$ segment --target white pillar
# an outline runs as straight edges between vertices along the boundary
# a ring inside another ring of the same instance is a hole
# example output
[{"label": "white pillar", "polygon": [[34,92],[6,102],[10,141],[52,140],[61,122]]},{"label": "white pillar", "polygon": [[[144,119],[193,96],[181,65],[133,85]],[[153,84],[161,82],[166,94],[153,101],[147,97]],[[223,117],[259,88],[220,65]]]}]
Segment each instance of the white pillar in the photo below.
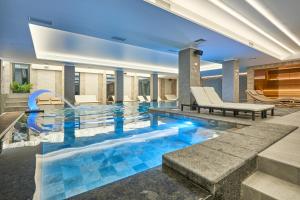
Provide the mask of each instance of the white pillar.
[{"label": "white pillar", "polygon": [[115,91],[115,101],[116,103],[123,102],[124,94],[124,74],[123,70],[119,69],[115,71],[115,88],[114,93]]},{"label": "white pillar", "polygon": [[193,104],[195,100],[191,93],[190,88],[190,87],[195,86],[200,86],[200,55],[196,52],[199,52],[197,50],[192,48],[188,48],[188,49],[181,50],[179,53],[179,66],[178,83],[179,87],[178,89],[178,93],[179,105],[184,104],[189,104],[189,105]]},{"label": "white pillar", "polygon": [[223,75],[222,82],[222,97],[223,101],[228,102],[239,102],[239,61],[237,60],[231,60],[222,63],[222,71]]}]

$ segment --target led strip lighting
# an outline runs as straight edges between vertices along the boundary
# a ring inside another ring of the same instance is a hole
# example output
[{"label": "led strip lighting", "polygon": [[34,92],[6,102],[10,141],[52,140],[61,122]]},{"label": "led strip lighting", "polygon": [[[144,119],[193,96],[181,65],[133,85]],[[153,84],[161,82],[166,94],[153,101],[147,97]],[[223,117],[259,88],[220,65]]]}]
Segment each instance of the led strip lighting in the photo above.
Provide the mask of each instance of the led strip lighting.
[{"label": "led strip lighting", "polygon": [[293,54],[297,53],[296,52],[279,41],[264,31],[253,23],[251,22],[243,16],[231,8],[229,7],[219,0],[208,0],[212,3],[218,7],[234,17],[250,27],[261,34],[269,39],[283,48]]},{"label": "led strip lighting", "polygon": [[300,46],[300,42],[299,38],[286,28],[271,12],[264,6],[256,0],[244,0],[250,5],[257,11],[261,14],[273,24],[280,30],[285,34],[293,41],[299,46]]}]

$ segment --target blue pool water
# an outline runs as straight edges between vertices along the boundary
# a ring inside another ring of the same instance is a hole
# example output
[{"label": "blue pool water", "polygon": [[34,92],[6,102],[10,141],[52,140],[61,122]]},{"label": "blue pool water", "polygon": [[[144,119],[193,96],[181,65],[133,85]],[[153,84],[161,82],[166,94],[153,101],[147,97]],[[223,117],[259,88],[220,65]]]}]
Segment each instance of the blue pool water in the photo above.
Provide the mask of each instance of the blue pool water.
[{"label": "blue pool water", "polygon": [[[148,107],[176,107],[175,103],[156,104],[142,103],[144,104],[130,103],[125,105],[93,106],[85,106],[75,109],[58,109],[54,111],[48,111],[41,115],[34,114],[28,117],[26,125],[30,130],[30,137],[31,142],[40,143],[42,151],[40,155],[37,155],[36,172],[37,190],[35,194],[38,199],[62,199],[70,197],[116,181],[144,171],[162,164],[162,154],[184,148],[193,144],[199,143],[218,136],[217,130],[235,128],[235,125],[211,120],[195,120],[184,117],[148,113]],[[14,135],[16,141],[22,137],[22,130],[21,133]]]}]

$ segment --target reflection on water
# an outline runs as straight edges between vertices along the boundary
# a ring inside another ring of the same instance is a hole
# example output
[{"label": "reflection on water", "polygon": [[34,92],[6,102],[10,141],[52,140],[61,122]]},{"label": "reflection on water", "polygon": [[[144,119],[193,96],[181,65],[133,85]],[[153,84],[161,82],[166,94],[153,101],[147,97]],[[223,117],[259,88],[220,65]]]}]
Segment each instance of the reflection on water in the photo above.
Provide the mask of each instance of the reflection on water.
[{"label": "reflection on water", "polygon": [[32,114],[18,122],[12,135],[13,141],[5,143],[5,148],[28,145],[42,144],[42,154],[37,156],[37,167],[36,180],[37,188],[35,196],[39,199],[63,199],[99,187],[157,166],[161,164],[163,154],[195,144],[219,136],[217,130],[224,130],[237,127],[236,125],[216,121],[196,120],[183,117],[148,113],[149,107],[176,107],[175,103],[160,104],[135,103],[102,106],[81,106],[74,109],[60,109],[53,111],[48,111],[43,114]]}]

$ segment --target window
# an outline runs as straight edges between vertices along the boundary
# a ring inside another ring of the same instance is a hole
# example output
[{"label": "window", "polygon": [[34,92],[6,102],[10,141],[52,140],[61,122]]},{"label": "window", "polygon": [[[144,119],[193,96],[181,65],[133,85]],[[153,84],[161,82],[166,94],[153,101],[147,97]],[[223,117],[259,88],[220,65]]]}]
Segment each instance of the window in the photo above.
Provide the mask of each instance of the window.
[{"label": "window", "polygon": [[150,82],[149,78],[147,78],[139,77],[139,81],[138,79],[139,84],[138,89],[139,87],[139,96],[149,96],[150,94]]},{"label": "window", "polygon": [[14,63],[13,66],[13,81],[20,83],[18,84],[23,84],[30,83],[29,74],[29,65],[27,64],[20,64]]},{"label": "window", "polygon": [[75,86],[75,95],[80,95],[80,73],[79,72],[75,72],[75,84],[74,82]]}]

